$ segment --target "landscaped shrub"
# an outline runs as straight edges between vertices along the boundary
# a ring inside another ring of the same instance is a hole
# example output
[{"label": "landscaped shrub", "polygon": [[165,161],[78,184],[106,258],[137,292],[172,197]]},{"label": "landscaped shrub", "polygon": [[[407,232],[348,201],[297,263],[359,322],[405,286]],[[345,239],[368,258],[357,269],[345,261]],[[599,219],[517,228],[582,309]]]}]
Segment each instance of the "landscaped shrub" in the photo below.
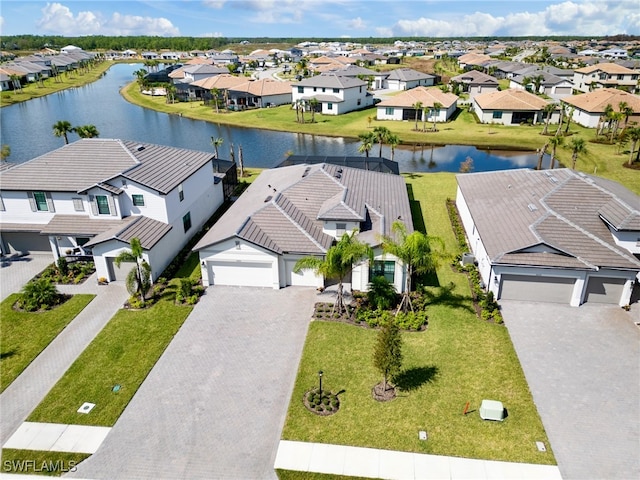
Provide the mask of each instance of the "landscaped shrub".
[{"label": "landscaped shrub", "polygon": [[412,312],[411,311],[407,312],[399,312],[395,319],[396,324],[400,329],[407,330],[413,330],[417,331],[423,328],[427,323],[428,319],[426,311],[416,311]]},{"label": "landscaped shrub", "polygon": [[56,262],[56,263],[58,271],[61,276],[67,276],[69,272],[69,267],[66,258],[60,256]]},{"label": "landscaped shrub", "polygon": [[128,303],[129,307],[135,309],[140,309],[144,308],[147,304],[146,302],[141,300],[137,295],[133,295],[129,298]]},{"label": "landscaped shrub", "polygon": [[30,281],[23,287],[18,300],[18,306],[26,311],[30,312],[40,310],[46,310],[62,302],[63,297],[58,291],[50,279],[45,277],[41,277]]},{"label": "landscaped shrub", "polygon": [[397,304],[397,294],[394,285],[383,276],[375,276],[368,285],[367,299],[370,305],[371,305],[378,309],[383,310],[389,309]]}]

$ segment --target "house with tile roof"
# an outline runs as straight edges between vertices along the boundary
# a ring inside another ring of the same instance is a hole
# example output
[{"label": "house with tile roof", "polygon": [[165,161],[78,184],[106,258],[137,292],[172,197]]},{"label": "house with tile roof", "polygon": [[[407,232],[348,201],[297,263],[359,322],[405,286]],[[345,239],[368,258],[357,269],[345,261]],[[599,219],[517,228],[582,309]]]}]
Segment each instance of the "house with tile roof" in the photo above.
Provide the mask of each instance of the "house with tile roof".
[{"label": "house with tile roof", "polygon": [[[549,102],[540,97],[526,91],[517,89],[509,89],[507,90],[485,93],[477,95],[473,98],[471,110],[476,114],[481,123],[496,123],[506,125],[519,125],[525,123],[537,124],[545,121],[544,108]],[[559,113],[555,112],[552,116],[550,122],[556,124],[559,120]]]},{"label": "house with tile roof", "polygon": [[308,103],[310,99],[315,99],[319,102],[321,114],[338,115],[365,108],[373,105],[373,97],[367,90],[367,82],[356,78],[341,76],[334,73],[323,73],[292,84],[292,100],[294,104],[298,102]]},{"label": "house with tile roof", "polygon": [[[377,120],[390,120],[405,121],[418,119],[418,121],[433,122],[446,122],[454,114],[457,109],[457,104],[458,96],[451,93],[446,93],[437,88],[416,87],[386,99],[376,105],[377,112],[376,116]],[[422,106],[421,111],[416,111],[415,106],[419,102]],[[432,108],[438,103],[442,105],[437,109]]]},{"label": "house with tile roof", "polygon": [[399,68],[391,71],[384,80],[382,88],[393,90],[407,90],[421,86],[431,86],[435,85],[436,76],[424,73],[408,68]]},{"label": "house with tile roof", "polygon": [[458,186],[456,204],[484,284],[499,299],[561,303],[578,306],[584,303],[608,303],[623,306],[629,303],[633,287],[640,275],[640,198],[616,182],[563,169],[541,171],[525,169],[456,175]]},{"label": "house with tile roof", "polygon": [[20,253],[52,253],[54,260],[60,257],[93,256],[99,277],[104,277],[111,281],[124,279],[130,268],[117,269],[114,260],[135,236],[141,240],[145,258],[152,268],[152,278],[157,278],[176,255],[224,201],[226,182],[235,177],[235,164],[215,159],[212,153],[115,139],[95,139],[81,140],[0,172],[0,244],[3,254]]},{"label": "house with tile roof", "polygon": [[355,267],[348,282],[353,290],[366,290],[372,275],[384,275],[399,291],[403,290],[405,269],[394,257],[381,253],[381,236],[391,234],[391,224],[397,220],[404,222],[409,232],[413,231],[411,212],[404,179],[397,175],[326,163],[313,164],[296,164],[263,171],[260,175],[194,247],[199,254],[204,285],[230,285],[267,287],[276,289],[292,285],[322,287],[330,280],[319,277],[312,271],[293,272],[295,262],[307,255],[323,257],[336,240],[346,233],[354,232],[358,239],[374,248],[374,262],[371,266],[367,261]]},{"label": "house with tile roof", "polygon": [[[514,76],[510,80],[509,88],[514,89],[522,89],[533,93],[545,95],[555,100],[558,100],[572,95],[573,91],[573,85],[571,81],[541,70],[534,70],[524,74],[519,74]],[[536,82],[539,82],[539,86],[536,92]]]},{"label": "house with tile roof", "polygon": [[636,95],[614,88],[602,88],[590,92],[563,98],[562,103],[568,106],[572,112],[572,118],[575,123],[590,128],[597,128],[608,106],[611,106],[615,112],[619,112],[621,103],[625,103],[632,108],[634,113],[627,120],[628,123],[636,122],[640,124],[640,96]]},{"label": "house with tile roof", "polygon": [[638,80],[640,77],[640,71],[631,69],[615,63],[598,63],[593,65],[577,69],[574,72],[573,84],[575,90],[586,93],[590,92],[598,88],[614,88],[623,89],[631,93],[635,93],[638,88]]},{"label": "house with tile roof", "polygon": [[280,105],[291,104],[292,100],[292,95],[291,82],[285,81],[281,81],[265,78],[266,79],[250,80],[228,88],[228,95],[230,104],[235,107],[240,108],[256,107],[260,108]]},{"label": "house with tile roof", "polygon": [[476,70],[471,70],[450,78],[451,83],[459,84],[462,88],[462,91],[469,95],[469,99],[473,99],[478,94],[498,91],[499,83],[496,78],[483,72]]}]

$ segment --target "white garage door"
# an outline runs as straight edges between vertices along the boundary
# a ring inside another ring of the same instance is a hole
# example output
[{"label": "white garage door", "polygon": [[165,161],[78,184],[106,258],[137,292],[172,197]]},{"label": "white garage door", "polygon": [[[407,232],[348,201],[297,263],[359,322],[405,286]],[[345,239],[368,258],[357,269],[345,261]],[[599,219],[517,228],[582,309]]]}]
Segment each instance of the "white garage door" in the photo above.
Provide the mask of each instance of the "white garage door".
[{"label": "white garage door", "polygon": [[618,304],[622,294],[625,282],[625,279],[618,278],[598,277],[589,277],[584,302],[597,303]]},{"label": "white garage door", "polygon": [[313,270],[303,270],[298,273],[294,273],[293,269],[297,260],[285,260],[285,274],[286,282],[285,286],[310,286],[314,287],[318,286],[318,281],[316,276]]},{"label": "white garage door", "polygon": [[500,297],[502,299],[546,302],[553,303],[565,303],[569,305],[573,291],[575,282],[575,278],[567,278],[521,275],[514,275],[502,274]]},{"label": "white garage door", "polygon": [[209,281],[209,285],[229,285],[244,286],[267,287],[273,287],[273,264],[265,262],[218,262],[207,261]]}]

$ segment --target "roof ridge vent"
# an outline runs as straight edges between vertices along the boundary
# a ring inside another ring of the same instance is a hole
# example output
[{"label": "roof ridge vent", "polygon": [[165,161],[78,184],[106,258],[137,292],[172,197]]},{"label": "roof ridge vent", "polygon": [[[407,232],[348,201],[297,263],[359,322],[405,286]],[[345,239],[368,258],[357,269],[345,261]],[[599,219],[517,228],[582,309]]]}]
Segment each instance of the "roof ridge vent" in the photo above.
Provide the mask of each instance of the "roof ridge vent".
[{"label": "roof ridge vent", "polygon": [[528,204],[528,209],[532,212],[537,211],[538,209],[536,205],[532,203]]},{"label": "roof ridge vent", "polygon": [[139,152],[142,151],[147,147],[143,146],[145,145],[139,144],[135,147],[135,150]]},{"label": "roof ridge vent", "polygon": [[306,167],[302,175],[303,178],[307,176],[309,173],[311,169],[311,167]]},{"label": "roof ridge vent", "polygon": [[273,196],[270,195],[268,196],[264,199],[264,203],[267,203],[271,201],[273,197]]}]

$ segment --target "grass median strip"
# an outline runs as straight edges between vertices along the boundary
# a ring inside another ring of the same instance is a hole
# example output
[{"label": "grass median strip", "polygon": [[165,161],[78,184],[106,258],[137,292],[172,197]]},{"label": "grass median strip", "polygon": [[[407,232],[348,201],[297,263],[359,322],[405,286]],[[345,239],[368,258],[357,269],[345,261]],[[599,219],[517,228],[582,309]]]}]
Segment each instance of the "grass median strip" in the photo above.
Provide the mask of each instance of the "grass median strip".
[{"label": "grass median strip", "polygon": [[79,453],[56,452],[27,450],[2,449],[2,468],[1,472],[6,474],[11,473],[50,476],[60,476],[66,473],[76,471],[78,464],[90,456],[89,454]]},{"label": "grass median strip", "polygon": [[[119,310],[105,327],[79,357],[28,418],[28,421],[101,426],[112,426],[116,421],[177,332],[191,311],[192,307],[175,305],[172,299],[167,298],[144,310]],[[85,402],[95,403],[95,407],[89,414],[77,413],[78,408]]]},{"label": "grass median strip", "polygon": [[50,310],[39,312],[27,312],[14,310],[13,306],[18,298],[18,294],[13,294],[5,299],[0,305],[1,330],[0,367],[0,392],[5,390],[51,342],[91,301],[96,295],[82,294],[75,295],[64,303]]}]

